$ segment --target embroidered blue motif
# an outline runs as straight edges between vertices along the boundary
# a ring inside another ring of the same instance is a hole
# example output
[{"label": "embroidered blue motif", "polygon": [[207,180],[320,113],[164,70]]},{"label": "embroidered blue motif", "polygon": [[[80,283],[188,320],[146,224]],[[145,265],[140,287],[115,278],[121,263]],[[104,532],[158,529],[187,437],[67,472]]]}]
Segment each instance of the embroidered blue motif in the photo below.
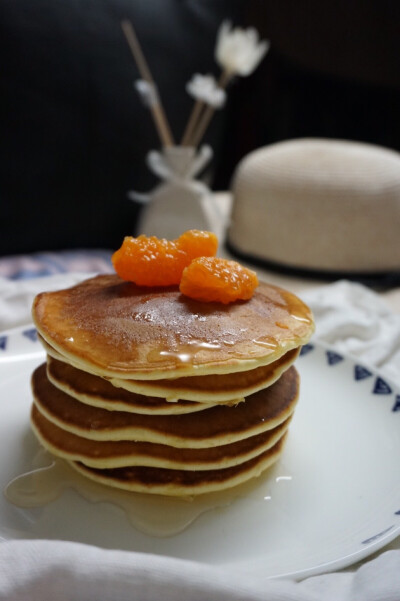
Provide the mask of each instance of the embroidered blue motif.
[{"label": "embroidered blue motif", "polygon": [[375,394],[391,394],[392,390],[390,386],[388,385],[386,381],[379,377],[377,377],[374,387],[373,392]]},{"label": "embroidered blue motif", "polygon": [[37,331],[36,328],[33,328],[23,331],[23,335],[32,341],[32,342],[36,342],[38,339]]},{"label": "embroidered blue motif", "polygon": [[8,339],[8,337],[6,336],[1,336],[0,339],[0,348],[1,350],[5,350],[7,345]]},{"label": "embroidered blue motif", "polygon": [[393,404],[392,411],[395,412],[400,411],[400,395],[397,395],[395,401],[394,406]]},{"label": "embroidered blue motif", "polygon": [[344,358],[343,356],[333,351],[326,351],[328,362],[329,365],[335,365],[343,360]]},{"label": "embroidered blue motif", "polygon": [[366,368],[360,365],[355,365],[354,372],[354,376],[356,381],[362,380],[371,376],[372,376],[372,372],[370,371]]},{"label": "embroidered blue motif", "polygon": [[313,344],[306,344],[304,345],[303,345],[300,352],[300,356],[306,355],[307,354],[313,350],[315,348]]}]

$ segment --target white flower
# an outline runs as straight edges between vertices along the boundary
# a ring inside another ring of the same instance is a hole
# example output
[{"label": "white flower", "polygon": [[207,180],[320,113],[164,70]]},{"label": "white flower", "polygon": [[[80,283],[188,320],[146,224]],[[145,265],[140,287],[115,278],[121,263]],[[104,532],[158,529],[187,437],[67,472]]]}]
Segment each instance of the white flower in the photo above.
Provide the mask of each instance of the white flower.
[{"label": "white flower", "polygon": [[212,75],[207,75],[195,74],[187,84],[186,87],[187,92],[195,99],[200,100],[214,108],[220,108],[224,105],[226,98],[226,94],[224,90],[219,87],[215,79]]},{"label": "white flower", "polygon": [[145,107],[149,108],[153,107],[159,103],[157,91],[154,84],[143,79],[139,79],[134,82],[134,86],[139,95],[139,96]]},{"label": "white flower", "polygon": [[231,23],[225,20],[219,29],[215,54],[216,54],[216,60],[224,71],[231,75],[235,75],[248,76],[253,72],[267,52],[271,44],[267,40],[259,41],[259,36],[257,31],[253,27],[246,30],[239,28],[232,29]]}]

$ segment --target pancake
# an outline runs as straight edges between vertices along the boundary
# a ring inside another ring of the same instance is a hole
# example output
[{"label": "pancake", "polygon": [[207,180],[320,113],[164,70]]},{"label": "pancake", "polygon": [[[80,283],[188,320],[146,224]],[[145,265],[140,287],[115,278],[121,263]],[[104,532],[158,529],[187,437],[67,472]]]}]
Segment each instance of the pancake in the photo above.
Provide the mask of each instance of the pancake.
[{"label": "pancake", "polygon": [[299,393],[299,376],[293,364],[303,344],[307,343],[314,329],[311,311],[292,293],[262,282],[248,301],[237,301],[228,305],[196,301],[182,295],[177,287],[145,288],[122,280],[114,274],[91,278],[69,289],[39,294],[33,303],[32,314],[41,341],[48,354],[47,361],[32,373],[33,404],[31,410],[32,429],[42,446],[91,480],[119,489],[165,495],[188,496],[208,493],[235,486],[257,476],[278,460],[282,452]]},{"label": "pancake", "polygon": [[231,403],[235,404],[250,395],[273,384],[293,363],[300,353],[300,347],[288,352],[278,359],[270,364],[246,371],[242,371],[229,374],[215,374],[149,381],[150,380],[136,380],[110,378],[110,382],[115,386],[124,388],[130,391],[164,398],[171,403],[179,399],[189,400],[199,403],[215,404],[220,403]]},{"label": "pancake", "polygon": [[31,423],[34,432],[44,447],[54,455],[70,460],[79,461],[90,467],[101,468],[108,468],[142,466],[176,469],[197,470],[224,469],[244,462],[260,454],[274,445],[286,431],[289,425],[290,418],[275,428],[260,434],[231,444],[202,449],[183,449],[160,444],[132,441],[94,441],[77,436],[60,428],[49,421],[43,416],[34,404],[31,413]]},{"label": "pancake", "polygon": [[85,476],[97,482],[120,489],[136,492],[176,496],[187,496],[203,494],[226,489],[243,483],[250,479],[258,476],[277,461],[282,453],[287,434],[284,434],[273,446],[259,455],[241,464],[224,469],[196,471],[167,469],[148,467],[126,467],[110,469],[98,469],[86,466],[82,463],[73,461],[69,462],[72,467]]},{"label": "pancake", "polygon": [[181,448],[203,448],[229,444],[274,428],[287,419],[293,413],[297,400],[299,388],[299,380],[296,369],[292,366],[271,386],[248,397],[245,402],[233,407],[218,405],[199,412],[179,415],[149,415],[107,410],[86,405],[72,398],[49,382],[46,371],[46,364],[43,364],[32,373],[32,390],[36,407],[48,420],[63,429],[82,437],[99,441],[132,440],[172,445]]},{"label": "pancake", "polygon": [[47,356],[47,377],[52,384],[73,398],[85,404],[113,411],[120,411],[156,415],[180,414],[196,412],[205,409],[208,405],[187,401],[168,402],[162,398],[134,393],[114,386],[108,381],[100,377],[79,370],[66,363]]},{"label": "pancake", "polygon": [[[221,403],[237,404],[247,396],[274,383],[286,369],[288,369],[297,357],[300,349],[293,349],[276,361],[266,366],[262,366],[253,370],[231,374],[218,374],[151,381],[118,380],[114,379],[107,380],[78,369],[48,354],[47,373],[50,380],[54,385],[82,402],[112,410],[133,411],[143,413],[183,413],[201,410],[207,405]],[[167,399],[168,403],[157,401],[157,398]],[[184,400],[194,401],[184,403]],[[52,353],[60,357],[59,353]]]},{"label": "pancake", "polygon": [[291,293],[271,285],[261,283],[250,300],[237,302],[226,305],[196,301],[181,295],[177,287],[157,288],[144,288],[121,280],[117,275],[102,275],[85,281],[71,288],[37,295],[33,304],[32,315],[39,334],[69,363],[78,368],[103,377],[138,380],[152,380],[245,371],[269,364],[308,341],[314,328],[311,312],[303,302]]}]

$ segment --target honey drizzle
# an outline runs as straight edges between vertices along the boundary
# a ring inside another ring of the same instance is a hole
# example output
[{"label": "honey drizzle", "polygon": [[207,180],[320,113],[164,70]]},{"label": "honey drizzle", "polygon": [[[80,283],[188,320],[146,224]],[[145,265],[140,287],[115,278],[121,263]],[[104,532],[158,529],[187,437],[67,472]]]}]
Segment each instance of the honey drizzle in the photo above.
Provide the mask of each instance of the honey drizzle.
[{"label": "honey drizzle", "polygon": [[42,506],[57,500],[67,488],[71,488],[88,501],[94,503],[106,502],[119,506],[125,513],[132,526],[146,535],[162,538],[178,534],[184,530],[205,512],[230,505],[236,498],[244,495],[249,489],[249,484],[245,483],[230,490],[205,494],[194,497],[173,497],[125,491],[102,485],[86,478],[77,472],[62,459],[52,457],[44,452],[40,452],[35,460],[36,467],[9,482],[4,491],[5,496],[10,503],[19,507],[30,508]]}]

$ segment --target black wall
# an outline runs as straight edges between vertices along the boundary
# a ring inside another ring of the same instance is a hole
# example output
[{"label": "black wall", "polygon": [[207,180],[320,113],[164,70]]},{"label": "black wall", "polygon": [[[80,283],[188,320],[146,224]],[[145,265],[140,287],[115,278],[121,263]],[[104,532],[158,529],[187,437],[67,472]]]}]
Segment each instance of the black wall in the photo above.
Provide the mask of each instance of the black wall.
[{"label": "black wall", "polygon": [[400,4],[396,2],[363,0],[325,2],[293,0],[67,0],[3,0],[0,6],[0,255],[51,249],[79,247],[118,247],[123,236],[133,232],[139,208],[127,200],[126,192],[131,189],[146,191],[156,183],[144,164],[147,151],[160,146],[149,112],[142,106],[132,85],[138,74],[119,25],[122,17],[132,20],[158,86],[175,136],[179,140],[193,104],[183,88],[194,72],[219,72],[213,57],[217,28],[226,16],[241,25],[252,25],[271,41],[271,50],[257,71],[248,78],[235,81],[230,87],[228,106],[215,116],[206,138],[216,152],[210,174],[215,189],[227,188],[236,162],[252,149],[279,140],[302,136],[319,136],[363,140],[400,150],[400,107],[399,56]]}]

